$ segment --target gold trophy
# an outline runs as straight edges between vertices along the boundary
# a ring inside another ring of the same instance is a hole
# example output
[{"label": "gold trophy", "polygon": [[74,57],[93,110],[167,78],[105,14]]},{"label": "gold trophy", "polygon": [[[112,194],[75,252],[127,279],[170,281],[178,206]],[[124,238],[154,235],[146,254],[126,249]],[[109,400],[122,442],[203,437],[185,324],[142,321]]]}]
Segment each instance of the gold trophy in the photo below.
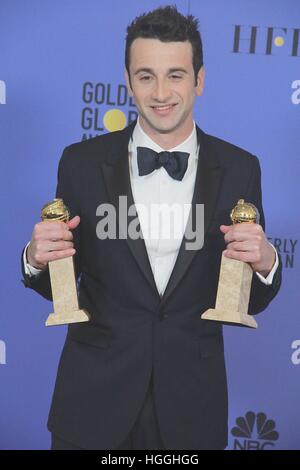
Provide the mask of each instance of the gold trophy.
[{"label": "gold trophy", "polygon": [[[49,269],[54,308],[54,312],[47,317],[46,326],[49,326],[89,321],[90,317],[87,311],[79,308],[73,259],[73,255],[69,257],[57,260],[49,261],[48,265]],[[41,217],[43,221],[58,221],[67,222],[70,217],[69,211],[61,199],[57,198],[52,201],[44,205],[42,209]]]},{"label": "gold trophy", "polygon": [[[249,264],[245,262],[229,258],[222,255],[221,265],[219,279],[215,309],[209,309],[201,315],[202,319],[218,321],[243,325],[250,327],[257,328],[257,324],[253,317],[248,314],[248,309],[253,270]],[[241,198],[231,212],[230,217],[233,223],[259,223],[259,215],[258,211],[254,205],[246,202]]]}]

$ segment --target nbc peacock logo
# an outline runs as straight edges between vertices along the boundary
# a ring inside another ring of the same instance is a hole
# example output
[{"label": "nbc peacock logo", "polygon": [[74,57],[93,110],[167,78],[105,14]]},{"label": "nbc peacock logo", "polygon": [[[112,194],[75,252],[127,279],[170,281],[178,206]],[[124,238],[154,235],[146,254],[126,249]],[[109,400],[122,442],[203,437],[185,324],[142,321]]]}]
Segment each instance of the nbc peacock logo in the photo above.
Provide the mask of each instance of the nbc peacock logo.
[{"label": "nbc peacock logo", "polygon": [[233,446],[233,450],[263,450],[275,447],[274,441],[278,441],[279,435],[275,428],[276,428],[276,424],[274,420],[268,419],[265,413],[261,412],[257,413],[257,414],[252,411],[248,411],[245,416],[241,416],[236,419],[236,426],[232,428],[231,433],[234,437]]}]

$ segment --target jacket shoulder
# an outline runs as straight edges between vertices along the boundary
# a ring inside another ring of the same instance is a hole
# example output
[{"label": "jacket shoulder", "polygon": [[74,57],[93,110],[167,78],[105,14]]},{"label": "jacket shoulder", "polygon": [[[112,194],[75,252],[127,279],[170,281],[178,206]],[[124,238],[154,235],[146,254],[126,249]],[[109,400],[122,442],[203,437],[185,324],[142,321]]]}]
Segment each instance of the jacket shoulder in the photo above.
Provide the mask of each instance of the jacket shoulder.
[{"label": "jacket shoulder", "polygon": [[239,164],[252,166],[254,164],[258,164],[259,162],[257,157],[247,150],[232,143],[215,136],[209,134],[205,134],[205,139],[207,144],[210,148],[217,156],[221,164],[226,165],[224,166]]},{"label": "jacket shoulder", "polygon": [[71,155],[73,159],[75,157],[84,159],[86,161],[87,159],[94,158],[101,161],[107,154],[107,152],[111,152],[121,144],[126,145],[126,141],[128,145],[130,134],[128,128],[125,128],[124,130],[112,132],[98,136],[82,141],[73,143],[64,148],[63,156],[65,159],[64,155]]}]

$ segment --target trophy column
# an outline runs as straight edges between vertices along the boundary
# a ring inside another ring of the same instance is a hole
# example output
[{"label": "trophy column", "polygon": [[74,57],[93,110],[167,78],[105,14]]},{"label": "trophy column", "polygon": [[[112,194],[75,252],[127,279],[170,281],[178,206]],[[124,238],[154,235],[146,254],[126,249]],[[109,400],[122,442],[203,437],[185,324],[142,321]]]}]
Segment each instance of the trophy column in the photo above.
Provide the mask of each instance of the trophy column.
[{"label": "trophy column", "polygon": [[[89,321],[90,317],[87,311],[83,309],[79,309],[74,266],[73,256],[48,262],[51,285],[54,308],[54,313],[49,315],[46,322],[46,326],[50,326]],[[69,211],[61,199],[56,199],[42,207],[42,220],[53,221],[60,221],[67,222],[69,219]]]},{"label": "trophy column", "polygon": [[202,319],[221,321],[231,323],[236,323],[250,327],[257,328],[257,324],[253,317],[247,314],[249,301],[251,285],[253,273],[252,268],[246,263],[236,260],[227,258],[223,255],[222,256],[218,288],[215,309],[209,309],[202,315]]}]

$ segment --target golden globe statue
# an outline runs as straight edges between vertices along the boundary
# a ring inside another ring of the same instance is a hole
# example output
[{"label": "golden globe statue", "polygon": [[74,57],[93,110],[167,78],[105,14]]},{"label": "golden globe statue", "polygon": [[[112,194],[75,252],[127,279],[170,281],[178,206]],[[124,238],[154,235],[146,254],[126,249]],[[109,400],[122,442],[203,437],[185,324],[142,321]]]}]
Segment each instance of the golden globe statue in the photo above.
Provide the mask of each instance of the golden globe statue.
[{"label": "golden globe statue", "polygon": [[[49,326],[89,321],[90,317],[87,311],[79,308],[76,284],[73,255],[65,258],[57,260],[49,261],[48,265],[49,269],[54,309],[54,313],[49,315],[46,322],[46,326]],[[41,217],[42,221],[55,221],[68,222],[70,218],[70,214],[69,210],[61,198],[56,198],[44,205],[41,212]]]},{"label": "golden globe statue", "polygon": [[[257,328],[257,324],[253,317],[248,314],[248,309],[253,271],[251,267],[248,263],[225,257],[222,253],[221,264],[215,309],[209,309],[201,315],[201,319],[219,321],[226,323],[238,324],[250,327]],[[259,219],[259,213],[256,207],[252,204],[240,199],[235,207],[231,210],[230,217],[233,224],[242,223],[258,223]]]}]

